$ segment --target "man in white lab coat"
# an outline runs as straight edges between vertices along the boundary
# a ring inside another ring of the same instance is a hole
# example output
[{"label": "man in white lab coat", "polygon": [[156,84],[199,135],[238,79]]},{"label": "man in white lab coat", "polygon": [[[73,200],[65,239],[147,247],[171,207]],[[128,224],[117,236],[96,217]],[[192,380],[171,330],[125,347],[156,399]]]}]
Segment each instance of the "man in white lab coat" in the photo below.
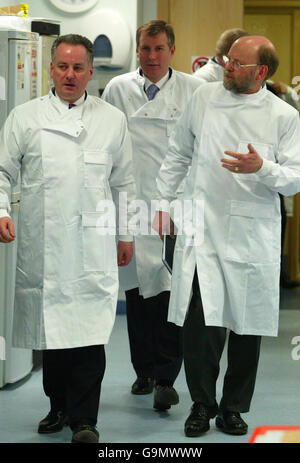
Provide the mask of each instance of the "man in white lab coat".
[{"label": "man in white lab coat", "polygon": [[[214,57],[209,59],[206,65],[197,70],[193,75],[201,80],[202,83],[209,82],[223,81],[225,64],[223,57],[226,56],[231,46],[237,38],[244,36],[249,35],[245,30],[236,28],[238,29],[230,29],[223,32],[216,43],[216,53]],[[279,81],[274,82],[269,79],[266,82],[267,89],[271,91],[288,103],[300,111],[299,99],[295,90],[291,87]],[[286,202],[293,203],[293,197],[285,198],[281,195],[279,195],[280,199],[282,220],[281,244],[282,252],[283,253],[286,225]],[[284,267],[284,262],[282,259],[281,266],[280,283],[282,287],[288,288],[292,288],[299,285],[298,282],[290,280]]]},{"label": "man in white lab coat", "polygon": [[223,81],[225,63],[223,59],[224,54],[226,56],[232,44],[240,37],[248,35],[248,33],[244,30],[239,28],[235,28],[226,30],[222,33],[217,41],[216,45],[215,56],[209,59],[207,63],[195,71],[194,76],[200,79],[203,83],[208,82]]},{"label": "man in white lab coat", "polygon": [[[118,265],[127,265],[133,253],[131,236],[121,236],[116,250],[113,204],[118,207],[119,192],[126,192],[129,200],[133,200],[135,192],[131,160],[131,144],[124,115],[117,109],[97,98],[87,95],[86,86],[93,74],[93,46],[89,40],[80,35],[60,36],[54,43],[52,49],[51,75],[55,87],[45,96],[16,107],[10,114],[1,132],[0,147],[0,241],[6,243],[13,241],[17,234],[18,244],[14,320],[14,346],[43,350],[43,383],[45,392],[50,400],[50,413],[39,424],[38,433],[48,433],[60,431],[67,421],[73,431],[72,442],[98,442],[98,434],[96,426],[101,384],[105,368],[104,344],[108,342],[115,318],[118,290]],[[9,215],[11,187],[16,184],[21,171],[21,196],[18,231]],[[103,216],[108,214],[106,208],[112,207],[108,225]]]},{"label": "man in white lab coat", "polygon": [[[279,194],[290,195],[300,192],[300,133],[298,112],[266,89],[263,82],[276,71],[278,60],[274,46],[264,36],[241,37],[231,46],[225,68],[224,84],[220,82],[205,84],[196,91],[190,104],[180,119],[170,139],[169,149],[157,180],[160,196],[170,201],[174,198],[177,186],[191,165],[182,199],[193,199],[195,211],[201,210],[199,225],[195,219],[188,235],[178,235],[175,252],[169,313],[169,320],[184,327],[184,359],[187,382],[194,405],[185,424],[185,434],[190,437],[199,436],[210,428],[209,420],[217,415],[216,424],[223,432],[238,435],[247,433],[247,425],[239,414],[249,410],[254,389],[262,335],[276,336],[278,332],[280,255],[280,236],[281,226]],[[219,372],[219,361],[225,344],[226,328],[229,332],[228,349],[228,367],[224,379],[222,400],[218,406],[216,398],[216,383]],[[163,226],[168,220],[168,213],[161,211],[155,216],[154,227],[162,234]]]},{"label": "man in white lab coat", "polygon": [[[139,27],[137,31],[137,55],[141,66],[135,71],[113,78],[105,88],[103,98],[123,111],[126,116],[133,144],[133,157],[138,199],[144,201],[150,213],[151,203],[156,193],[156,177],[167,150],[168,140],[176,122],[186,106],[194,91],[201,84],[196,78],[170,68],[170,63],[175,51],[173,28],[163,21],[154,20]],[[131,358],[137,377],[132,387],[132,394],[146,394],[152,392],[155,379],[156,385],[154,400],[154,408],[164,410],[177,403],[179,399],[173,385],[182,365],[181,329],[173,324],[167,322],[167,315],[170,285],[170,275],[162,262],[162,245],[158,235],[154,235],[151,229],[152,220],[149,214],[143,217],[147,230],[146,234],[138,234],[134,240],[135,250],[133,260],[124,273],[122,268],[120,274],[122,288],[126,290],[126,305]]]}]

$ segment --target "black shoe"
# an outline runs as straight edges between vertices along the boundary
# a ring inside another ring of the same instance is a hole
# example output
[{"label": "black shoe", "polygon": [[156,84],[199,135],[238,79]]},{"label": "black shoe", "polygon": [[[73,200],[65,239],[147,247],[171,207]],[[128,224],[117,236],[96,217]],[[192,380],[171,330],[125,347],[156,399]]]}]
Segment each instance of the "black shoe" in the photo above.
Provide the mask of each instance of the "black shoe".
[{"label": "black shoe", "polygon": [[131,389],[131,393],[137,395],[144,395],[152,393],[154,386],[154,380],[151,378],[142,377],[138,377],[134,383],[133,384]]},{"label": "black shoe", "polygon": [[72,441],[70,442],[75,443],[98,443],[99,441],[99,433],[96,428],[97,427],[87,424],[80,424],[76,426],[75,426],[73,430]]},{"label": "black shoe", "polygon": [[222,413],[219,413],[216,419],[216,426],[220,429],[225,433],[235,435],[242,435],[246,434],[248,430],[248,426],[241,417],[239,412],[226,411]]},{"label": "black shoe", "polygon": [[209,420],[215,417],[216,413],[211,411],[208,407],[203,404],[199,402],[194,402],[194,403],[191,409],[191,412],[187,419],[185,423],[185,435],[188,437],[197,437],[208,431],[210,428]]},{"label": "black shoe", "polygon": [[68,420],[67,417],[64,412],[61,411],[55,412],[50,411],[46,417],[42,420],[40,422],[38,428],[38,433],[45,434],[50,433],[54,433],[62,430],[65,425],[67,425]]},{"label": "black shoe", "polygon": [[155,387],[154,402],[153,408],[157,409],[158,410],[165,410],[170,409],[171,405],[175,405],[179,403],[179,397],[175,389],[171,386],[164,386],[158,385]]}]

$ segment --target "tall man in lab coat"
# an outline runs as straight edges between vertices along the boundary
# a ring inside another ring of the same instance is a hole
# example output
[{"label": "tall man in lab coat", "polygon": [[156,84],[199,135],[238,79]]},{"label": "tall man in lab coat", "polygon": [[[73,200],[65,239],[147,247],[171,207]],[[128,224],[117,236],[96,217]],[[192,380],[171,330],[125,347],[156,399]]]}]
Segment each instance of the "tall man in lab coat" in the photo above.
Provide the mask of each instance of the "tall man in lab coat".
[{"label": "tall man in lab coat", "polygon": [[[170,62],[175,52],[174,33],[171,26],[160,20],[154,20],[139,27],[136,36],[137,46],[136,50],[140,65],[137,70],[114,78],[109,82],[103,94],[103,98],[123,111],[126,116],[133,144],[133,157],[138,198],[146,203],[150,212],[150,204],[156,193],[156,177],[167,150],[168,140],[176,122],[186,106],[194,91],[201,84],[196,78],[170,68]],[[170,276],[162,261],[162,245],[158,235],[154,235],[151,231],[152,220],[149,213],[147,217],[143,217],[148,233],[136,235],[134,241],[135,249],[134,258],[126,270],[120,272],[121,283],[126,292],[126,305],[131,358],[137,378],[132,387],[132,394],[146,394],[152,392],[155,379],[154,408],[164,410],[177,403],[179,399],[173,384],[180,370],[182,362],[181,329],[173,324],[167,322],[167,315],[170,285]]]},{"label": "tall man in lab coat", "polygon": [[[85,89],[93,74],[93,47],[89,39],[73,34],[59,37],[53,44],[51,70],[54,87],[47,95],[16,107],[10,114],[0,134],[0,241],[6,243],[18,238],[14,323],[14,346],[43,350],[43,382],[45,393],[50,399],[50,413],[39,424],[38,433],[60,432],[67,420],[73,432],[72,442],[98,442],[98,434],[96,426],[101,384],[105,368],[104,344],[108,342],[114,322],[118,292],[118,265],[128,265],[132,255],[132,236],[119,237],[117,250],[114,232],[108,233],[103,215],[107,213],[105,206],[118,205],[119,192],[126,192],[129,200],[133,200],[135,191],[131,161],[131,146],[125,117],[120,111],[98,98],[89,96]],[[21,171],[21,196],[18,231],[9,215],[11,189],[17,181]],[[113,214],[110,223],[113,229]]]},{"label": "tall man in lab coat", "polygon": [[232,28],[224,31],[217,40],[215,54],[212,58],[209,58],[208,62],[200,68],[195,71],[194,76],[200,79],[203,83],[208,82],[223,81],[225,63],[223,59],[224,54],[226,56],[232,44],[240,37],[244,36],[249,35],[244,29],[236,28]]},{"label": "tall man in lab coat", "polygon": [[[260,347],[261,335],[276,336],[278,332],[280,253],[280,233],[281,229],[279,193],[290,195],[300,192],[300,133],[298,112],[266,89],[263,82],[276,71],[278,60],[275,48],[269,40],[260,36],[240,37],[230,48],[223,82],[205,84],[196,91],[190,104],[180,119],[170,139],[169,149],[157,180],[160,196],[170,201],[174,198],[174,193],[191,165],[190,172],[186,181],[183,199],[194,199],[194,211],[201,210],[203,219],[197,227],[197,213],[188,235],[178,235],[175,252],[169,313],[169,320],[184,326],[184,358],[187,383],[194,404],[185,425],[185,434],[190,437],[199,436],[210,428],[209,420],[217,415],[216,424],[223,432],[238,435],[247,433],[247,425],[239,414],[248,411],[254,390]],[[229,329],[228,354],[228,367],[224,379],[222,400],[218,406],[216,398],[216,383],[219,372],[219,362],[225,343],[226,329]],[[162,235],[164,224],[169,220],[167,212],[161,211],[155,217],[154,226]]]}]

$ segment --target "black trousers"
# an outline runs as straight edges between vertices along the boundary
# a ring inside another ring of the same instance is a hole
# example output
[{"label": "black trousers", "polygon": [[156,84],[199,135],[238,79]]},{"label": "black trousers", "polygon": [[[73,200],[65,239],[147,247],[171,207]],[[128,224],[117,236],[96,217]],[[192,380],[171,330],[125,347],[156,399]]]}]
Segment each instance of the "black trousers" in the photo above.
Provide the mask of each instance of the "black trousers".
[{"label": "black trousers", "polygon": [[154,378],[157,384],[166,385],[173,385],[181,368],[183,356],[182,335],[182,328],[179,327],[167,321],[169,298],[170,292],[163,292],[156,296],[148,298],[140,297],[138,288],[126,291],[126,303],[127,321],[131,358],[132,363],[137,376]]},{"label": "black trousers", "polygon": [[242,412],[248,412],[254,391],[260,350],[261,336],[243,335],[238,335],[231,331],[229,332],[227,357],[228,364],[223,384],[223,393],[219,408],[216,399],[216,384],[219,373],[219,364],[226,340],[226,328],[210,326],[205,326],[202,304],[197,275],[196,273],[193,284],[193,294],[186,320],[184,326],[184,363],[187,382],[191,397],[194,402],[201,402],[211,410],[211,416],[215,415],[218,409]]},{"label": "black trousers", "polygon": [[104,375],[105,367],[105,353],[103,345],[65,349],[43,350],[43,385],[45,394],[50,398],[51,411],[56,411],[61,410],[66,412],[69,418],[70,427],[72,428],[78,423],[96,425],[100,398],[101,384]]}]

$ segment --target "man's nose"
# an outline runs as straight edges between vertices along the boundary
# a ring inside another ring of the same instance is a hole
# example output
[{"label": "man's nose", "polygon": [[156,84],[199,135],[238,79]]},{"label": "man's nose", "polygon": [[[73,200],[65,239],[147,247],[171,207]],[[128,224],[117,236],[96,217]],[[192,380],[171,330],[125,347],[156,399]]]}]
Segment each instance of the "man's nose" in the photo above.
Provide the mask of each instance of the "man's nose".
[{"label": "man's nose", "polygon": [[225,70],[233,71],[234,69],[233,63],[230,59],[225,65]]},{"label": "man's nose", "polygon": [[154,60],[156,59],[156,51],[154,50],[150,50],[149,55],[149,59]]},{"label": "man's nose", "polygon": [[66,77],[70,79],[74,77],[74,71],[72,67],[69,67],[66,73]]}]

